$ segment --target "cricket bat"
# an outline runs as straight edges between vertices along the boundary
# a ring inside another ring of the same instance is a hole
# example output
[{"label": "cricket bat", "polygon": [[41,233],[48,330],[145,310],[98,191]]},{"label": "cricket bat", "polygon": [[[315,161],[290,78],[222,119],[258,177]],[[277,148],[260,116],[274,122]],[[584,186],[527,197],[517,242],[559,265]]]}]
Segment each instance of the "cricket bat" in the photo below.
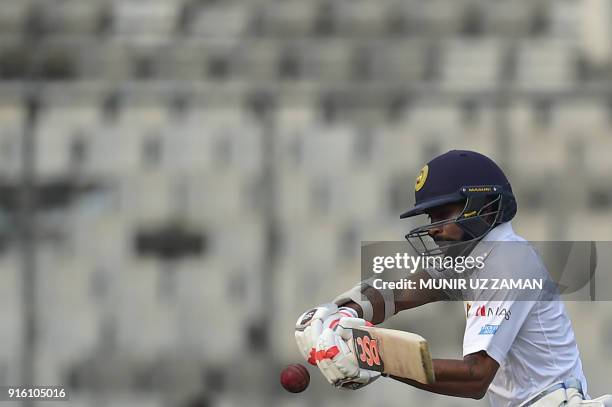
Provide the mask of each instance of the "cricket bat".
[{"label": "cricket bat", "polygon": [[430,384],[435,382],[435,378],[432,361],[427,341],[417,334],[396,330],[372,327],[352,328],[353,336],[353,344],[359,367],[363,369],[376,371],[390,375],[414,380],[424,384]]}]

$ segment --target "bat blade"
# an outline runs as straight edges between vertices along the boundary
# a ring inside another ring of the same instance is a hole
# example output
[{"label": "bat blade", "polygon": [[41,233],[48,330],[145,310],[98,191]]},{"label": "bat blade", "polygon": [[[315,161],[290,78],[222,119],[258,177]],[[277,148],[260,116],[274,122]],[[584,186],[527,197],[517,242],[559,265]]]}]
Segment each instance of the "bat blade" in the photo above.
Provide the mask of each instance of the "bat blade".
[{"label": "bat blade", "polygon": [[372,327],[353,328],[353,343],[359,366],[364,369],[377,371],[387,374],[414,380],[424,384],[430,384],[435,382],[432,360],[427,342],[423,337],[413,333],[389,329]]}]

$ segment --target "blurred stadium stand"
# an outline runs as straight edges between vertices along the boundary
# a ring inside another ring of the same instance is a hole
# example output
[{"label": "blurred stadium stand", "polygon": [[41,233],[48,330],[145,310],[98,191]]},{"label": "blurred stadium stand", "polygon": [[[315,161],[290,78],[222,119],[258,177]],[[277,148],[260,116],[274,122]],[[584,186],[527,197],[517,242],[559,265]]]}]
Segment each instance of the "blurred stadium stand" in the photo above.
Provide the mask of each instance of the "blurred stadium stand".
[{"label": "blurred stadium stand", "polygon": [[[35,181],[40,188],[61,182],[70,192],[62,204],[45,205],[46,194],[37,194],[38,337],[37,380],[45,384],[67,384],[76,389],[71,406],[241,405],[255,387],[227,391],[222,381],[243,380],[264,368],[253,361],[244,366],[239,363],[254,351],[273,356],[273,368],[299,358],[292,339],[293,320],[307,307],[330,298],[358,278],[360,240],[400,240],[412,223],[399,223],[398,213],[412,204],[413,176],[431,156],[455,148],[475,149],[494,157],[510,174],[520,207],[515,227],[530,240],[612,239],[612,160],[612,60],[590,44],[611,42],[586,27],[593,8],[582,11],[579,2],[566,0],[408,0],[315,0],[172,0],[19,0],[0,3],[0,191],[17,191],[21,181],[23,133],[32,128]],[[4,384],[19,382],[21,344],[19,256],[13,197],[3,197],[0,207],[1,338],[0,381]],[[142,228],[186,224],[205,241],[203,248],[180,259],[141,255],[133,243]],[[595,318],[610,321],[610,312],[600,303],[589,305],[593,318],[582,317],[579,326],[590,325],[585,341],[601,337],[601,343],[581,347],[594,394],[605,392],[606,376],[599,374],[596,355],[612,344],[612,337]],[[441,326],[455,326],[462,313],[448,304],[417,311],[393,326],[426,331],[432,311]],[[345,401],[318,381],[319,394],[310,394],[304,403],[284,399],[276,388],[249,404],[310,405]],[[392,387],[377,397],[377,405],[395,406],[407,397],[422,401],[418,393]],[[434,338],[434,350],[457,356],[461,337],[454,347]],[[426,400],[429,406],[474,405],[440,397]],[[35,123],[28,123],[28,99],[34,97],[38,107]],[[272,303],[279,307],[278,315],[265,319]]]}]

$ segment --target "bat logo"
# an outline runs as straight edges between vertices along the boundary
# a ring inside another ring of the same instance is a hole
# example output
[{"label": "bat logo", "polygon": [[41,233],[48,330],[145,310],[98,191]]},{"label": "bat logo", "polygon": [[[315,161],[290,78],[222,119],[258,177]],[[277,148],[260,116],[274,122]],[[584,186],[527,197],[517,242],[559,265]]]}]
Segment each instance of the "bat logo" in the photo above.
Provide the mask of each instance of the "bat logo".
[{"label": "bat logo", "polygon": [[305,325],[310,322],[312,318],[317,310],[318,309],[312,309],[305,314],[300,323],[301,325]]},{"label": "bat logo", "polygon": [[384,364],[380,356],[379,346],[379,342],[366,331],[357,329],[353,329],[353,337],[358,364],[360,368],[382,372],[384,371]]}]

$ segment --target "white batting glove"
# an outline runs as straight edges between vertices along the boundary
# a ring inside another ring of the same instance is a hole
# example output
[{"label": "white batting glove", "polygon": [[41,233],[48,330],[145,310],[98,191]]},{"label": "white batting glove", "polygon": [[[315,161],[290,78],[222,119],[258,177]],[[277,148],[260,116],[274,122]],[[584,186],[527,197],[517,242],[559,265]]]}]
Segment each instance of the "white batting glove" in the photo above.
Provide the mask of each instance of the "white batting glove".
[{"label": "white batting glove", "polygon": [[331,325],[336,323],[343,317],[357,317],[357,312],[351,308],[345,307],[338,308],[337,304],[331,303],[327,303],[318,306],[302,314],[297,320],[295,330],[295,339],[300,352],[306,361],[312,365],[316,366],[316,348],[317,342],[323,330]]},{"label": "white batting glove", "polygon": [[380,377],[380,373],[359,368],[357,361],[357,357],[354,350],[352,328],[356,328],[371,325],[363,319],[357,318],[343,317],[334,325],[326,328],[321,334],[317,343],[317,349],[316,353],[317,365],[329,383],[339,388],[354,390],[364,387]]}]

